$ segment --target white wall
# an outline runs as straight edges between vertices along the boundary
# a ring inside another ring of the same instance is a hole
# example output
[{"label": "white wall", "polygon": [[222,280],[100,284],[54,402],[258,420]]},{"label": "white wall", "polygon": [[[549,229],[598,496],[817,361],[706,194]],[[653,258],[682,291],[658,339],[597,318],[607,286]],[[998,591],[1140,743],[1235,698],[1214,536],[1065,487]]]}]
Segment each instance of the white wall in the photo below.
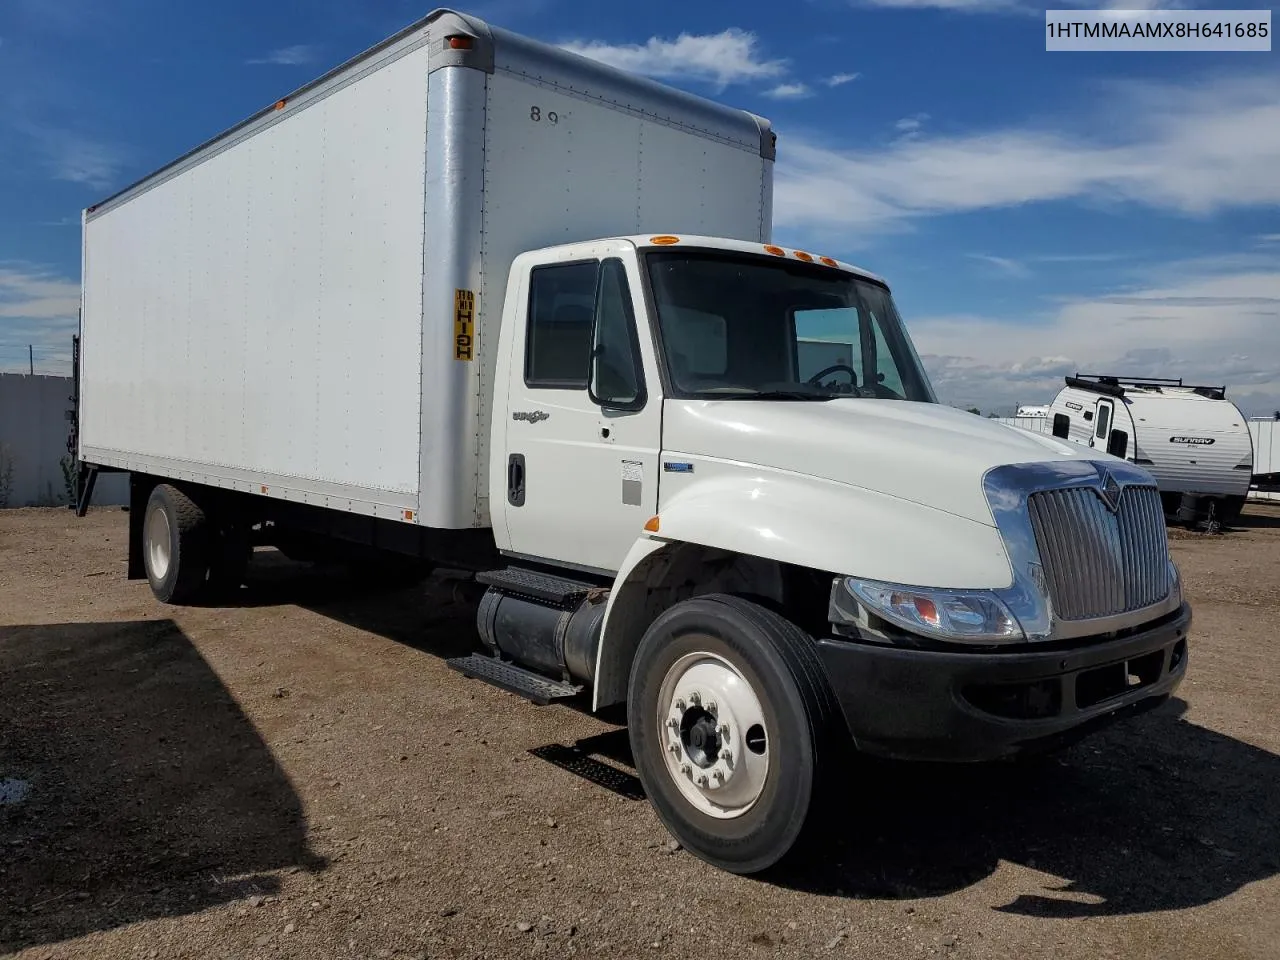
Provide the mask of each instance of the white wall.
[{"label": "white wall", "polygon": [[[60,460],[67,455],[66,443],[69,425],[65,415],[70,406],[73,382],[69,377],[37,376],[0,373],[0,507],[65,504],[68,499]],[[93,503],[99,505],[119,505],[128,503],[128,474],[104,474],[98,478]]]}]

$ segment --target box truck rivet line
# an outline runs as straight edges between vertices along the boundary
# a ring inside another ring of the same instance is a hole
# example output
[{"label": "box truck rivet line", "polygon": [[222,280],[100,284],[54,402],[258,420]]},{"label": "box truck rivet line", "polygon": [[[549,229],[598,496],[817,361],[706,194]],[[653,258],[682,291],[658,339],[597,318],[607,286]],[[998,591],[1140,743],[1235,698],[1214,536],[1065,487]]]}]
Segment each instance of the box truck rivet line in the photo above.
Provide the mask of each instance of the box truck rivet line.
[{"label": "box truck rivet line", "polygon": [[83,472],[131,471],[128,573],[170,604],[234,597],[254,546],[268,543],[294,559],[351,561],[364,575],[389,579],[439,566],[475,574],[478,651],[451,666],[540,703],[579,697],[594,710],[624,704],[637,773],[662,823],[694,855],[739,874],[766,871],[834,828],[825,802],[850,751],[910,759],[974,761],[1051,748],[1168,697],[1185,675],[1190,614],[1169,554],[1154,478],[1140,465],[1080,445],[1007,427],[938,404],[885,280],[841,261],[771,243],[774,135],[768,122],[441,9],[86,212],[75,444]]}]

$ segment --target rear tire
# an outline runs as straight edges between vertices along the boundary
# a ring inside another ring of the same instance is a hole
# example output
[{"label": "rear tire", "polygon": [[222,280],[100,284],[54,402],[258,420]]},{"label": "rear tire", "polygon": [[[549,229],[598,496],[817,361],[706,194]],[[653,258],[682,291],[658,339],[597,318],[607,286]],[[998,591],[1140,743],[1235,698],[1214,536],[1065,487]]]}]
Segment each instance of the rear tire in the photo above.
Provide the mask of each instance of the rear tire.
[{"label": "rear tire", "polygon": [[143,527],[143,557],[147,576],[153,595],[162,602],[173,604],[190,604],[201,598],[206,592],[210,565],[210,544],[209,525],[203,510],[181,490],[171,484],[160,484],[153,489],[147,503]]},{"label": "rear tire", "polygon": [[653,807],[670,833],[694,855],[722,869],[739,874],[759,873],[781,862],[823,819],[820,814],[840,749],[843,726],[812,638],[782,616],[736,596],[710,595],[679,603],[658,617],[641,640],[631,672],[628,695],[629,733],[636,767]]}]

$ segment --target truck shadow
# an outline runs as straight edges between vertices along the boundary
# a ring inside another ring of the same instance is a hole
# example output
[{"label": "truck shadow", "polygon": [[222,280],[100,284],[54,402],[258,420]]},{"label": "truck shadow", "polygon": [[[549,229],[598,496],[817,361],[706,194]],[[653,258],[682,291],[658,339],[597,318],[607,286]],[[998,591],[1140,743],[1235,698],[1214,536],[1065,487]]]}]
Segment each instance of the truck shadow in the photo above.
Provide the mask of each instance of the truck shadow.
[{"label": "truck shadow", "polygon": [[1244,511],[1231,525],[1231,529],[1275,529],[1280,528],[1280,502],[1267,502],[1265,503],[1252,503],[1247,506]]},{"label": "truck shadow", "polygon": [[1102,732],[1060,756],[1021,764],[942,767],[867,761],[857,765],[842,793],[856,800],[841,812],[835,834],[822,837],[822,854],[771,879],[786,887],[854,898],[904,899],[938,896],[969,886],[993,874],[1002,860],[1036,871],[1021,878],[1024,891],[996,910],[1028,916],[1062,918],[1129,914],[1185,908],[1217,901],[1250,883],[1280,873],[1280,833],[1275,827],[1274,804],[1280,793],[1280,758],[1266,751],[1183,720],[1187,704],[1175,699],[1158,710]]},{"label": "truck shadow", "polygon": [[463,586],[434,577],[396,581],[362,574],[342,565],[313,564],[291,561],[275,550],[256,551],[245,586],[218,605],[240,607],[265,607],[292,604],[356,628],[444,658],[468,655],[481,649],[474,627],[475,610],[474,597],[469,600]]},{"label": "truck shadow", "polygon": [[325,863],[309,849],[301,801],[268,747],[211,668],[172,620],[0,627],[0,782],[10,785],[0,798],[0,955],[145,920],[191,913],[254,893],[269,894],[279,888],[275,871],[288,868],[319,870]]}]

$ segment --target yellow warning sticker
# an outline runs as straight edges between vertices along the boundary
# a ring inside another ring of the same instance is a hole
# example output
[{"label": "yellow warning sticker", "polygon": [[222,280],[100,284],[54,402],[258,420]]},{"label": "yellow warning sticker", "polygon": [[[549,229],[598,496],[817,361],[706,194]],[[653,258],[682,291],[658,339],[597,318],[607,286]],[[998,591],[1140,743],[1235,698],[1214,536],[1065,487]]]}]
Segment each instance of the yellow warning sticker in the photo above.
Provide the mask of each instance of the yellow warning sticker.
[{"label": "yellow warning sticker", "polygon": [[472,290],[458,289],[455,292],[455,358],[459,360],[472,361],[474,356],[475,335],[474,320],[475,296]]}]

